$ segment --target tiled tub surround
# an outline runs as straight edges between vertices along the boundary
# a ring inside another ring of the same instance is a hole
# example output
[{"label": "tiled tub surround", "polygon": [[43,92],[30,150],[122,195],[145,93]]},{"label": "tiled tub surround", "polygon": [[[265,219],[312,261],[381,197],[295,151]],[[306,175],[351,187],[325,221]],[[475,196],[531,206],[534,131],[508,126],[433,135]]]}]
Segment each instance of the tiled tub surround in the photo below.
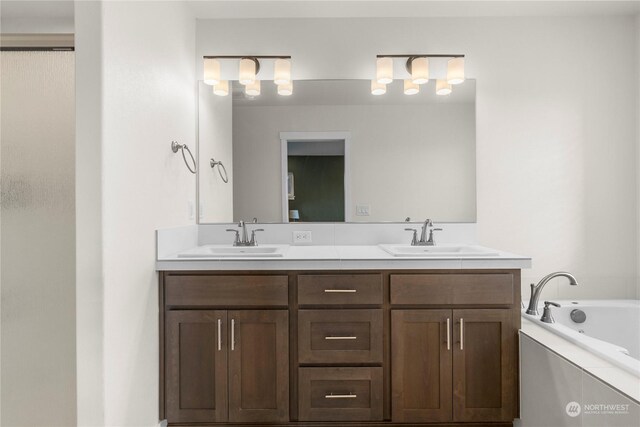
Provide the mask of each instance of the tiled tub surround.
[{"label": "tiled tub surround", "polygon": [[[409,244],[411,235],[404,228],[420,228],[423,223],[339,224],[312,224],[295,223],[291,224],[247,224],[248,231],[254,228],[265,228],[258,236],[259,242],[266,245],[290,245],[282,258],[227,257],[190,259],[177,256],[183,252],[203,245],[222,244],[232,245],[233,235],[225,230],[237,227],[233,224],[195,225],[161,230],[157,231],[157,270],[180,270],[291,269],[349,269],[414,268],[447,269],[525,268],[531,267],[531,258],[493,250],[498,255],[485,257],[440,257],[416,258],[394,257],[380,248],[377,244]],[[455,244],[477,246],[476,225],[472,223],[445,223],[433,225],[444,229],[436,234],[436,245]],[[293,231],[312,231],[312,245],[293,245]]]},{"label": "tiled tub surround", "polygon": [[[627,371],[599,357],[592,352],[565,339],[559,335],[539,325],[540,321],[533,321],[523,315],[520,335],[521,405],[521,414],[520,427],[562,427],[566,426],[577,427],[585,426],[595,427],[614,426],[627,427],[640,425],[640,379]],[[570,417],[567,410],[572,401],[580,405],[580,413],[572,412]]]}]

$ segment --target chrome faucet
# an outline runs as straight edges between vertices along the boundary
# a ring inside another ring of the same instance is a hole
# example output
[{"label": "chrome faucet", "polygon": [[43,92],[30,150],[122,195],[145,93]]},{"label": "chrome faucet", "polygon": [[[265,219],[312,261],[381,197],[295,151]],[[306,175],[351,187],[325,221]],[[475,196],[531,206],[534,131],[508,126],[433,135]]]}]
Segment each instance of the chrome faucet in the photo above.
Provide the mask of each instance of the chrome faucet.
[{"label": "chrome faucet", "polygon": [[[251,238],[249,239],[245,222],[243,221],[239,221],[238,226],[241,230],[231,229],[227,229],[226,231],[235,233],[234,246],[259,246],[256,238],[256,232],[263,231],[265,229],[255,229],[251,231]],[[253,223],[257,223],[257,219],[254,218]]]},{"label": "chrome faucet", "polygon": [[567,272],[554,272],[542,278],[537,285],[531,284],[531,294],[528,309],[527,307],[526,313],[532,315],[538,315],[539,313],[537,309],[539,298],[543,288],[553,278],[562,276],[568,278],[570,285],[574,286],[578,285],[577,281],[573,275]]},{"label": "chrome faucet", "polygon": [[[422,227],[421,232],[421,236],[418,241],[417,234],[417,229],[411,228],[405,228],[405,231],[412,231],[413,233],[411,244],[413,246],[434,246],[435,244],[433,233],[435,231],[442,231],[442,228],[434,228],[431,219],[426,219]],[[426,236],[428,232],[428,237]]]}]

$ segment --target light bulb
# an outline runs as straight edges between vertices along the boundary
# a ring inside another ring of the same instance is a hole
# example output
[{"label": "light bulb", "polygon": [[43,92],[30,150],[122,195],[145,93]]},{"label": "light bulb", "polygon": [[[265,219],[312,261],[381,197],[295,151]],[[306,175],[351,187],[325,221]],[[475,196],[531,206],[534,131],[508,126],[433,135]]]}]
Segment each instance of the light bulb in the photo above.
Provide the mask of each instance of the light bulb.
[{"label": "light bulb", "polygon": [[382,95],[386,93],[386,85],[384,84],[379,83],[374,79],[372,80],[371,81],[371,94],[374,95]]},{"label": "light bulb", "polygon": [[459,57],[457,58],[453,58],[448,61],[447,68],[447,83],[454,85],[457,84],[463,83],[465,79],[464,64],[464,57]]},{"label": "light bulb", "polygon": [[220,64],[218,60],[211,58],[204,58],[204,83],[211,85],[215,85],[219,83],[221,79],[220,74]]},{"label": "light bulb", "polygon": [[255,79],[254,82],[250,83],[245,86],[245,93],[250,96],[256,96],[260,95],[261,90],[260,81],[261,80]]},{"label": "light bulb", "polygon": [[213,93],[218,96],[227,96],[229,93],[229,81],[227,80],[221,80],[219,83],[214,86],[213,87]]},{"label": "light bulb", "polygon": [[376,81],[381,84],[390,84],[393,80],[393,59],[389,57],[383,57],[377,59],[376,64]]},{"label": "light bulb", "polygon": [[277,91],[279,95],[284,96],[288,96],[292,95],[293,91],[292,82],[288,82],[288,83],[278,85],[277,87]]},{"label": "light bulb", "polygon": [[245,58],[241,58],[239,66],[239,82],[244,85],[252,84],[256,79],[256,64],[253,59]]},{"label": "light bulb", "polygon": [[413,82],[409,79],[405,79],[404,82],[404,94],[407,95],[414,95],[418,93],[419,93],[419,85]]},{"label": "light bulb", "polygon": [[287,59],[280,58],[276,59],[274,67],[274,83],[277,85],[283,85],[291,82],[291,62]]},{"label": "light bulb", "polygon": [[428,58],[424,57],[417,57],[412,60],[411,65],[411,78],[413,83],[419,85],[426,84],[429,80],[429,65]]},{"label": "light bulb", "polygon": [[449,95],[452,91],[451,85],[445,80],[438,79],[436,82],[436,94],[439,95]]}]

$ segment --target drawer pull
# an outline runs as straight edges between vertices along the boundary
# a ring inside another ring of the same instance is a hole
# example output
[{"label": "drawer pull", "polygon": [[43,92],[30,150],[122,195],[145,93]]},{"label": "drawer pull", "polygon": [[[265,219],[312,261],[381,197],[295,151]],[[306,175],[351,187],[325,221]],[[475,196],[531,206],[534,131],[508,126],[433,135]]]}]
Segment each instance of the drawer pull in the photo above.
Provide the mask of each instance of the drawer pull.
[{"label": "drawer pull", "polygon": [[327,293],[355,293],[358,291],[355,289],[325,289],[324,292]]},{"label": "drawer pull", "polygon": [[355,394],[350,393],[348,394],[331,394],[325,395],[325,399],[348,399],[357,398],[357,395]]},{"label": "drawer pull", "polygon": [[218,342],[217,340],[218,351],[221,351],[222,349],[222,336],[221,338],[222,331],[221,329],[222,323],[221,319],[217,319],[217,328]]},{"label": "drawer pull", "polygon": [[463,350],[464,348],[464,322],[463,318],[460,318],[460,350]]},{"label": "drawer pull", "polygon": [[450,328],[450,318],[447,318],[446,323],[446,327],[447,329],[446,334],[447,350],[449,350],[451,349],[450,336],[451,333]]},{"label": "drawer pull", "polygon": [[327,336],[326,335],[325,340],[355,340],[358,338],[355,336]]},{"label": "drawer pull", "polygon": [[232,319],[231,322],[231,351],[234,351],[235,349],[235,319]]}]

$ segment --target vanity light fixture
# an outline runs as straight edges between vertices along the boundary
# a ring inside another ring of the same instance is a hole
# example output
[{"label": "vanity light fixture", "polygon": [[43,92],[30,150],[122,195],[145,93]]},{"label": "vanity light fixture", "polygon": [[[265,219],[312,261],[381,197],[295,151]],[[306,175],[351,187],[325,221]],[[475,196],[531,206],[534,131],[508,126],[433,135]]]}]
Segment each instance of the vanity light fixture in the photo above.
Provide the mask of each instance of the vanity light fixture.
[{"label": "vanity light fixture", "polygon": [[261,91],[261,89],[260,80],[256,79],[253,82],[245,85],[245,91],[246,95],[253,96],[259,96]]},{"label": "vanity light fixture", "polygon": [[446,80],[442,79],[438,79],[436,82],[436,94],[439,95],[448,95],[452,93],[452,89],[451,86]]},{"label": "vanity light fixture", "polygon": [[416,95],[419,91],[419,85],[425,84],[429,82],[430,76],[429,63],[431,58],[443,58],[448,59],[447,64],[447,74],[446,79],[437,79],[436,86],[436,93],[439,95],[449,95],[452,91],[451,85],[463,83],[465,79],[464,68],[464,59],[465,55],[461,54],[391,54],[387,55],[377,55],[376,64],[376,78],[372,82],[371,93],[380,95],[386,93],[386,87],[384,90],[378,87],[374,88],[374,82],[381,84],[390,84],[393,80],[394,58],[406,58],[405,68],[410,75],[410,79],[404,79],[404,93],[407,95]]},{"label": "vanity light fixture", "polygon": [[371,91],[372,95],[382,95],[386,93],[386,85],[384,84],[379,83],[374,79],[372,80],[371,81]]},{"label": "vanity light fixture", "polygon": [[407,95],[414,95],[419,93],[419,85],[415,83],[410,79],[405,79],[404,82],[404,94]]},{"label": "vanity light fixture", "polygon": [[291,56],[284,55],[270,56],[248,56],[203,56],[204,64],[204,82],[214,86],[214,92],[216,95],[225,96],[229,94],[229,82],[222,80],[220,60],[232,60],[239,61],[238,68],[238,81],[245,86],[245,91],[247,95],[256,96],[260,94],[260,82],[257,76],[260,72],[261,66],[260,60],[274,60],[274,82],[278,87],[278,94],[284,96],[292,95],[291,60]]},{"label": "vanity light fixture", "polygon": [[213,58],[208,58],[204,60],[204,82],[209,85],[216,85],[221,81],[220,74],[220,64],[218,60]]},{"label": "vanity light fixture", "polygon": [[219,80],[221,81],[217,84],[213,86],[213,93],[218,96],[227,96],[229,93],[229,81],[227,80]]},{"label": "vanity light fixture", "polygon": [[457,57],[449,60],[447,64],[447,83],[451,85],[459,84],[464,82],[465,78],[464,69],[464,57]]},{"label": "vanity light fixture", "polygon": [[291,81],[287,82],[289,83],[279,84],[277,87],[277,91],[279,95],[284,96],[288,96],[292,95],[293,91],[293,86]]}]

